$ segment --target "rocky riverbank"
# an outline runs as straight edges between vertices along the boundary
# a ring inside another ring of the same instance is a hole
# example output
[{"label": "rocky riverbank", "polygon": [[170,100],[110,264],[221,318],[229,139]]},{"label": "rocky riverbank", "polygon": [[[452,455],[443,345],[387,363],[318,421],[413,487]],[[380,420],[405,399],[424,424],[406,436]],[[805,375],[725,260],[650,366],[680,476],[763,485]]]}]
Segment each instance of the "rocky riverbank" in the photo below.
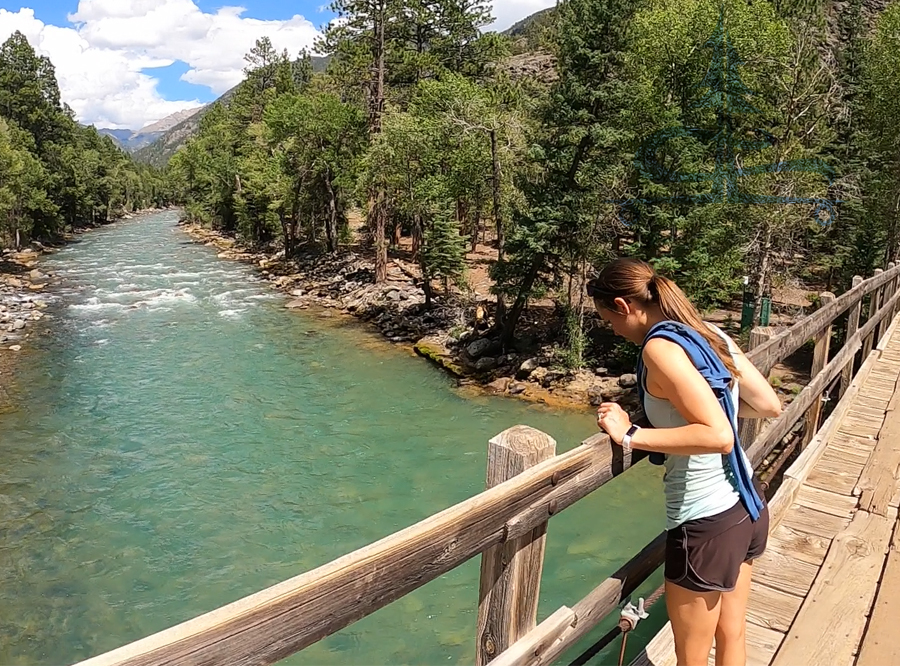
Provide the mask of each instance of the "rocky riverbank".
[{"label": "rocky riverbank", "polygon": [[36,265],[42,249],[30,249],[19,252],[4,252],[0,261],[0,410],[8,404],[7,387],[24,345],[31,336],[35,327],[44,317],[48,301],[43,292],[56,278],[52,275],[41,271]]},{"label": "rocky riverbank", "polygon": [[594,370],[568,371],[555,367],[551,346],[539,347],[529,354],[502,354],[496,342],[485,337],[488,327],[485,317],[487,294],[475,294],[471,299],[436,299],[431,308],[426,309],[417,269],[414,265],[396,258],[389,265],[387,282],[379,285],[373,284],[374,268],[369,258],[350,251],[335,256],[309,255],[286,260],[281,253],[273,255],[246,251],[232,239],[194,224],[182,223],[182,227],[195,241],[217,249],[219,258],[238,260],[254,265],[265,279],[289,297],[286,307],[291,309],[339,312],[373,324],[389,341],[406,346],[456,377],[461,385],[494,394],[510,396],[563,408],[586,410],[605,401],[617,401],[628,409],[636,406],[636,379],[633,374],[616,375],[601,367]]}]

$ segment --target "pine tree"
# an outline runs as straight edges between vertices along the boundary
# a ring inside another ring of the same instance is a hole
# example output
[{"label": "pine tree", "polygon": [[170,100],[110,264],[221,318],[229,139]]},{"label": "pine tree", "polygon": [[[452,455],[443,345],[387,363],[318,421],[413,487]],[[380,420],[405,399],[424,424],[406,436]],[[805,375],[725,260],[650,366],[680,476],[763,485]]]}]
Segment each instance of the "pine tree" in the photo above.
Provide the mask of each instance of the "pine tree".
[{"label": "pine tree", "polygon": [[638,0],[566,0],[559,4],[558,79],[541,114],[533,163],[519,184],[527,202],[513,211],[513,229],[506,243],[507,261],[496,265],[493,272],[498,298],[511,298],[513,303],[500,324],[504,346],[512,344],[518,322],[528,300],[559,284],[563,273],[583,272],[602,250],[604,237],[601,220],[614,221],[611,207],[603,202],[614,187],[618,171],[632,133],[617,122],[617,117],[629,103],[624,63],[630,19],[640,4]]},{"label": "pine tree", "polygon": [[423,279],[427,283],[426,294],[428,301],[425,305],[430,306],[431,280],[442,279],[445,295],[449,294],[449,286],[450,282],[463,286],[466,266],[465,260],[467,237],[460,234],[458,227],[449,214],[444,211],[436,215],[429,228],[425,230],[423,257]]}]

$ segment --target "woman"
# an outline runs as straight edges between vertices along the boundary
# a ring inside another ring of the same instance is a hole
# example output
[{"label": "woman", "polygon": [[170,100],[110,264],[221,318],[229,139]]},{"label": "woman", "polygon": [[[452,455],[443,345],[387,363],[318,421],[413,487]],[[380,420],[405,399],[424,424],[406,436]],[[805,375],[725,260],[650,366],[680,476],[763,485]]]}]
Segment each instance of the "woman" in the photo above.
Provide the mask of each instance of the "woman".
[{"label": "woman", "polygon": [[[641,382],[644,411],[653,428],[637,428],[617,404],[605,403],[598,409],[598,423],[618,445],[665,455],[665,484],[667,531],[665,571],[666,604],[674,635],[678,666],[705,666],[715,638],[717,666],[742,666],[746,663],[745,614],[750,588],[752,562],[765,551],[768,529],[768,510],[752,480],[752,469],[740,447],[735,451],[735,431],[723,405],[732,404],[740,417],[760,418],[780,415],[781,403],[767,381],[729,338],[718,329],[704,323],[681,289],[644,262],[621,258],[606,266],[587,288],[601,317],[610,323],[615,333],[641,346]],[[691,359],[700,346],[722,370],[727,381],[721,394],[731,389],[731,401],[717,397],[710,382]],[[657,337],[658,331],[668,328],[697,342],[682,344],[678,336]]]}]

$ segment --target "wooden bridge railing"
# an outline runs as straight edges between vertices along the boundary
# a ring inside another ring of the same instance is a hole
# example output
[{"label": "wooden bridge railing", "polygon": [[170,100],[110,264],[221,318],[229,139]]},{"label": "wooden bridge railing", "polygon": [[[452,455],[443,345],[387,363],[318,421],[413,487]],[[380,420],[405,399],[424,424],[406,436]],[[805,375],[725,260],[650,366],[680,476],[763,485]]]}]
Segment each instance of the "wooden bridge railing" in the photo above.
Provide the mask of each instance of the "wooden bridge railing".
[{"label": "wooden bridge railing", "polygon": [[[604,434],[597,434],[569,452],[555,456],[556,444],[548,434],[518,425],[490,440],[486,491],[403,530],[327,564],[151,636],[83,662],[79,666],[152,666],[164,664],[271,664],[309,646],[385,606],[479,554],[483,553],[476,644],[477,663],[502,665],[551,663],[608,615],[663,563],[665,533],[661,534],[577,604],[559,609],[539,625],[535,624],[547,520],[622,473],[645,456],[636,450],[628,461]],[[900,307],[900,267],[893,266],[867,280],[855,279],[853,287],[836,299],[824,298],[820,310],[780,333],[756,330],[748,356],[765,374],[813,338],[816,342],[811,382],[778,418],[771,421],[756,437],[747,437],[749,458],[757,467],[805,417],[808,435],[817,430],[822,396],[840,375],[840,393],[845,392],[855,371],[858,351],[866,355],[878,342]],[[829,344],[833,323],[849,310],[845,342],[837,353],[830,356]],[[866,323],[858,325],[864,302],[868,301]],[[743,423],[743,432],[756,435]]]}]

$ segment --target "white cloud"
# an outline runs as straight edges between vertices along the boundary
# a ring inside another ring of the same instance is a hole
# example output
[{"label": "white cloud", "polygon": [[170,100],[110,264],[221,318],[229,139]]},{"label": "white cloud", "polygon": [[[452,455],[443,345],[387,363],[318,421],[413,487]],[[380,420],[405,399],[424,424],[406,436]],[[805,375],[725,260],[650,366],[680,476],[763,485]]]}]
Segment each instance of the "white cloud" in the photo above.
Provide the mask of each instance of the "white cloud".
[{"label": "white cloud", "polygon": [[169,66],[178,60],[186,63],[189,69],[181,78],[187,82],[207,86],[217,96],[241,81],[245,64],[243,57],[260,37],[269,35],[276,49],[295,54],[303,47],[310,47],[318,33],[313,24],[300,16],[281,21],[265,21],[242,17],[244,8],[227,6],[214,13],[203,13],[192,0],[81,0],[75,13],[69,16],[72,27],[48,25],[37,19],[30,8],[22,8],[16,13],[0,8],[0,42],[17,30],[23,32],[38,53],[49,57],[55,64],[63,100],[73,108],[80,121],[101,127],[140,128],[180,110],[200,106],[199,100],[165,100],[157,89],[158,80],[143,69]]},{"label": "white cloud", "polygon": [[[311,22],[299,15],[287,20],[267,21],[244,17],[243,7],[223,7],[214,13],[205,13],[191,0],[80,0],[76,11],[69,16],[70,26],[49,25],[36,18],[33,10],[24,7],[15,12],[0,8],[0,42],[17,30],[23,32],[36,51],[51,58],[56,68],[63,100],[73,108],[79,120],[102,127],[139,128],[180,110],[200,106],[199,100],[165,100],[157,88],[158,81],[148,68],[168,66],[178,61],[186,63],[189,70],[181,77],[186,82],[205,86],[218,96],[243,79],[244,56],[261,36],[269,36],[277,50],[287,49],[293,56],[302,48],[311,47],[319,32]],[[555,0],[497,0],[493,10],[496,20],[490,29],[503,30],[525,16],[555,4]]]}]

